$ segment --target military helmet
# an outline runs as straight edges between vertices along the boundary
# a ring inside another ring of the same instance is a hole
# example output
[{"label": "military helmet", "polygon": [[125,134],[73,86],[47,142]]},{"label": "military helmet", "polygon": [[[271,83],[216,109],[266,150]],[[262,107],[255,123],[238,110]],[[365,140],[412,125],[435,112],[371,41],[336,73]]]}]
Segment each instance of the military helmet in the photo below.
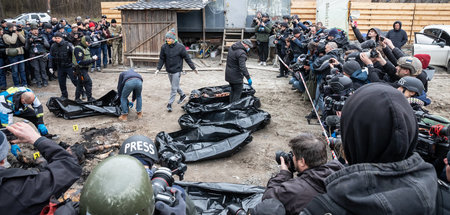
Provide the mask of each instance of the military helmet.
[{"label": "military helmet", "polygon": [[154,163],[159,161],[157,148],[153,141],[147,137],[142,135],[135,135],[126,139],[123,143],[119,151],[119,154],[122,154],[131,155],[143,160],[150,164],[154,164]]},{"label": "military helmet", "polygon": [[417,77],[417,76],[421,74],[422,70],[422,64],[420,60],[418,58],[410,56],[405,56],[400,58],[399,58],[397,62],[398,66],[403,67],[401,68],[409,69],[410,71],[411,76]]},{"label": "military helmet", "polygon": [[81,39],[81,42],[80,43],[82,46],[87,48],[89,45],[87,43],[91,44],[92,40],[91,42],[91,37],[86,35],[87,36],[83,36]]},{"label": "military helmet", "polygon": [[421,96],[425,89],[423,84],[422,81],[414,77],[407,76],[402,78],[398,81],[399,86],[400,86],[410,91],[415,92],[420,96]]},{"label": "military helmet", "polygon": [[150,180],[146,171],[142,164],[136,159],[130,156],[124,155],[118,155],[106,159],[96,166],[89,176],[81,192],[80,205],[80,215],[101,215],[105,214],[116,215],[153,215],[155,202],[154,198],[153,189]]}]

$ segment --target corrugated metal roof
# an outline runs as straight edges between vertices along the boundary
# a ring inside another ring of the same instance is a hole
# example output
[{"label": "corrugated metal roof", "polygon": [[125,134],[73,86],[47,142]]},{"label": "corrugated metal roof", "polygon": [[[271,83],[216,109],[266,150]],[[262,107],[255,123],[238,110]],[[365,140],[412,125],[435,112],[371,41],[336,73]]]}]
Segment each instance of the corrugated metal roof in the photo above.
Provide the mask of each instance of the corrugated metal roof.
[{"label": "corrugated metal roof", "polygon": [[204,8],[209,2],[209,0],[146,0],[148,1],[142,0],[138,0],[137,2],[125,5],[120,6],[113,9],[124,10],[141,10],[160,9],[164,10],[165,9],[169,10],[186,9],[199,9],[197,10]]}]

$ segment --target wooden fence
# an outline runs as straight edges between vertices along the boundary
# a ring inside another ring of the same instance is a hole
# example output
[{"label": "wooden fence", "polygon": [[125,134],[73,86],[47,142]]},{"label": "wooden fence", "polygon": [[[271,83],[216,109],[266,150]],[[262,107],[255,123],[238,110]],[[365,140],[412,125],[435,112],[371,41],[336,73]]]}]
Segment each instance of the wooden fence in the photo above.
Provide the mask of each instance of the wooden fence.
[{"label": "wooden fence", "polygon": [[[356,20],[361,33],[366,33],[370,28],[377,27],[386,32],[393,28],[393,23],[398,20],[403,24],[402,29],[407,32],[410,42],[414,40],[414,32],[420,31],[424,26],[436,24],[450,25],[450,3],[376,3],[352,2],[351,11],[360,11],[360,17]],[[291,5],[291,15],[297,14],[303,20],[310,20],[314,22],[316,15],[316,2],[312,1],[308,2],[292,0]],[[350,26],[349,27],[349,36],[351,40],[356,40]]]},{"label": "wooden fence", "polygon": [[116,18],[117,23],[120,24],[122,23],[121,11],[119,10],[113,10],[112,8],[132,3],[134,2],[101,2],[101,12],[102,14],[107,16],[109,21],[110,20],[114,18],[115,20]]}]

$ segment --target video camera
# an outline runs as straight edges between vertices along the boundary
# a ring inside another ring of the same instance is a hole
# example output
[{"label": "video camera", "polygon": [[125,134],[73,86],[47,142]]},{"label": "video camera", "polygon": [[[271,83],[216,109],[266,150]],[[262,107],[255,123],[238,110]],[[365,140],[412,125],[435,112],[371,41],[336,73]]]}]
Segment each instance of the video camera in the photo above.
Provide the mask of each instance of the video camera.
[{"label": "video camera", "polygon": [[377,43],[373,40],[368,40],[362,43],[361,42],[361,47],[366,55],[367,57],[372,58],[377,58],[378,56],[378,52],[376,50]]},{"label": "video camera", "polygon": [[155,201],[161,201],[172,207],[176,205],[177,204],[177,200],[174,194],[171,190],[167,188],[172,186],[174,182],[174,178],[172,176],[172,172],[169,168],[161,167],[154,171],[154,174],[151,180],[152,182],[152,186],[155,198]]},{"label": "video camera", "polygon": [[277,151],[275,155],[275,159],[278,164],[281,165],[281,159],[279,158],[283,157],[285,163],[288,167],[289,171],[293,173],[294,172],[296,171],[293,159],[293,153],[291,152],[287,153],[282,151]]},{"label": "video camera", "polygon": [[[450,130],[449,125],[445,126],[441,124],[448,124],[448,122],[435,116],[429,114],[422,111],[416,111],[415,114],[418,122],[419,128],[419,133],[417,145],[415,151],[426,161],[434,164],[436,169],[436,161],[438,162],[446,156],[449,149],[450,143],[449,139],[450,135]],[[437,122],[433,125],[425,120]]]},{"label": "video camera", "polygon": [[346,100],[351,94],[354,90],[352,80],[346,76],[343,75],[339,73],[338,74],[326,75],[326,84],[323,86],[321,91],[324,95],[324,101],[325,105],[322,117],[326,120],[328,116],[336,115],[336,111],[342,111]]},{"label": "video camera", "polygon": [[184,165],[185,157],[181,152],[171,151],[165,151],[161,153],[160,158],[160,162],[161,166],[165,167],[171,170],[172,173],[179,176],[180,180],[183,180],[184,176],[185,173],[187,169],[187,165],[185,163]]}]

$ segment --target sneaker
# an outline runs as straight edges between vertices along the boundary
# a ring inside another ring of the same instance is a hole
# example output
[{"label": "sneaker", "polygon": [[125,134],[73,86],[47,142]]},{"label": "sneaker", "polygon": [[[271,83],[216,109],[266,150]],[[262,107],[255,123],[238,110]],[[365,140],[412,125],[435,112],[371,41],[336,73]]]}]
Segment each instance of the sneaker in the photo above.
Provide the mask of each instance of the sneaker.
[{"label": "sneaker", "polygon": [[83,90],[82,96],[82,100],[86,100],[87,98],[86,94]]},{"label": "sneaker", "polygon": [[79,103],[83,103],[84,102],[80,99],[78,98],[74,100],[76,101],[75,102]]},{"label": "sneaker", "polygon": [[44,87],[47,87],[48,86],[48,82],[45,81],[43,84]]},{"label": "sneaker", "polygon": [[142,111],[137,113],[137,117],[138,119],[142,119],[143,118],[143,114]]},{"label": "sneaker", "polygon": [[121,115],[117,118],[121,121],[127,121],[127,115],[129,114],[123,114]]},{"label": "sneaker", "polygon": [[276,78],[281,78],[285,76],[283,75],[279,74],[281,75],[276,76]]},{"label": "sneaker", "polygon": [[101,67],[97,67],[96,69],[99,73],[101,71]]},{"label": "sneaker", "polygon": [[258,65],[262,66],[261,65],[263,64],[262,60]]},{"label": "sneaker", "polygon": [[167,110],[168,112],[172,112],[172,105],[170,104],[167,105]]},{"label": "sneaker", "polygon": [[180,98],[178,102],[178,104],[180,104],[184,102],[186,98],[186,96],[184,93]]},{"label": "sneaker", "polygon": [[62,97],[58,97],[62,100],[67,100],[69,98],[65,96],[60,96]]},{"label": "sneaker", "polygon": [[93,73],[95,72],[95,69],[93,68],[91,68],[90,72]]},{"label": "sneaker", "polygon": [[266,62],[263,62],[262,66],[263,64],[263,66],[267,66]]}]

